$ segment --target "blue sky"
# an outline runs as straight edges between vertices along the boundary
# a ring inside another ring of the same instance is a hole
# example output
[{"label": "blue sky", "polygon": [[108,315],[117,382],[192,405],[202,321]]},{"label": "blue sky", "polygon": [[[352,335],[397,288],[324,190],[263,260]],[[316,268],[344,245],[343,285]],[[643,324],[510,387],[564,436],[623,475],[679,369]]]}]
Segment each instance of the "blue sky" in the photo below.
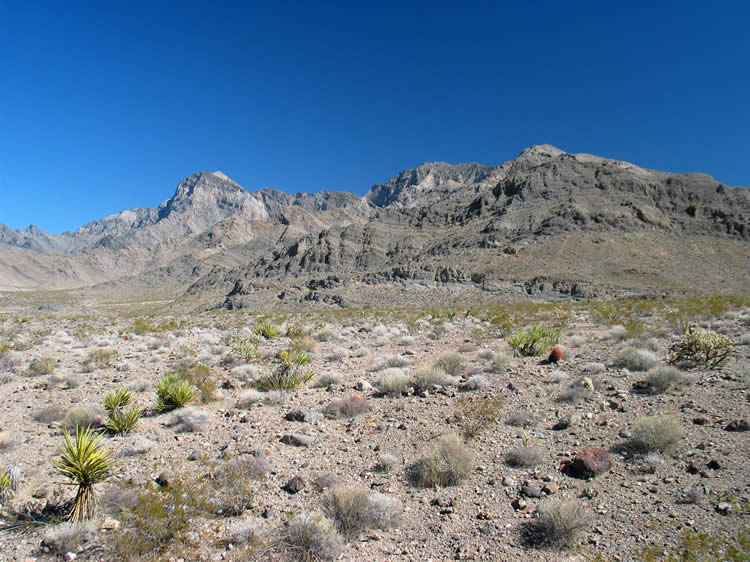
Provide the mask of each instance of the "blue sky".
[{"label": "blue sky", "polygon": [[750,185],[750,2],[611,2],[283,2],[56,2],[3,0],[0,21],[0,222],[19,229],[32,223],[49,232],[61,232],[127,208],[155,206],[172,195],[179,180],[199,170],[222,170],[250,191],[269,186],[288,191],[346,190],[362,194],[372,185],[426,161],[503,163],[531,144],[550,143],[570,152],[589,152],[669,171],[701,171],[729,185]]}]

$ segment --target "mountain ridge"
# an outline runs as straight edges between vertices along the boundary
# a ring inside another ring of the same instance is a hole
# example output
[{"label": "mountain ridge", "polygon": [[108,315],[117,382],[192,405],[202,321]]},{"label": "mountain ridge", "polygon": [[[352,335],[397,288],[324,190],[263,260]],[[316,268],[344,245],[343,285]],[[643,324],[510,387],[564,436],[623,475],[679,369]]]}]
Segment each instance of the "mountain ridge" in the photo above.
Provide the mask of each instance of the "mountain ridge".
[{"label": "mountain ridge", "polygon": [[[705,174],[675,174],[642,168],[634,164],[588,154],[570,154],[550,145],[534,145],[523,150],[518,158],[499,165],[428,163],[400,172],[383,184],[374,184],[363,197],[346,192],[286,193],[268,187],[250,193],[222,172],[197,172],[178,182],[174,195],[155,208],[134,208],[85,224],[74,232],[51,236],[34,227],[18,232],[0,224],[0,288],[59,288],[123,282],[146,287],[173,285],[175,290],[228,292],[239,283],[251,293],[254,286],[285,285],[298,278],[339,275],[361,284],[385,280],[471,283],[473,277],[486,289],[495,281],[514,276],[529,280],[550,269],[538,260],[545,251],[575,243],[594,248],[596,238],[619,240],[619,246],[611,248],[614,256],[634,244],[648,232],[656,245],[669,246],[665,259],[676,272],[643,271],[643,278],[676,287],[698,257],[674,259],[674,252],[687,252],[688,238],[700,238],[720,271],[724,268],[734,290],[748,288],[738,275],[744,263],[725,256],[730,240],[741,257],[750,256],[750,190],[725,186]],[[574,257],[567,271],[576,281],[606,285],[620,276],[614,267],[598,276],[582,256]]]}]

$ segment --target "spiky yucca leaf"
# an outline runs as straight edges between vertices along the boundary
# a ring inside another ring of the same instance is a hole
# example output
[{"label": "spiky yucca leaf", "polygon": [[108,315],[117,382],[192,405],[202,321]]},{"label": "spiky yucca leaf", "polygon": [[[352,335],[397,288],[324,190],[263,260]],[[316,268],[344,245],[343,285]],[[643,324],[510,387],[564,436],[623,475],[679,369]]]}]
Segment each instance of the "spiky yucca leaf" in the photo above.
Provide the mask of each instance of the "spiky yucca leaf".
[{"label": "spiky yucca leaf", "polygon": [[142,410],[138,406],[134,406],[126,410],[116,409],[111,412],[106,424],[107,429],[113,433],[118,434],[127,433],[133,430],[136,426],[142,414]]},{"label": "spiky yucca leaf", "polygon": [[111,475],[114,465],[108,450],[100,446],[102,435],[94,433],[90,428],[79,426],[76,430],[75,443],[67,432],[63,433],[64,443],[60,448],[61,458],[56,464],[56,470],[65,477],[70,480],[70,484],[78,486],[77,494],[73,502],[69,517],[71,521],[77,522],[92,518],[95,510],[95,496],[93,486],[104,481]]},{"label": "spiky yucca leaf", "polygon": [[108,393],[104,399],[104,409],[111,413],[115,411],[114,410],[122,408],[130,404],[133,399],[133,394],[127,389],[121,387]]},{"label": "spiky yucca leaf", "polygon": [[174,375],[168,375],[161,379],[156,388],[157,397],[156,408],[159,412],[183,407],[195,399],[197,392],[196,388],[187,381]]}]

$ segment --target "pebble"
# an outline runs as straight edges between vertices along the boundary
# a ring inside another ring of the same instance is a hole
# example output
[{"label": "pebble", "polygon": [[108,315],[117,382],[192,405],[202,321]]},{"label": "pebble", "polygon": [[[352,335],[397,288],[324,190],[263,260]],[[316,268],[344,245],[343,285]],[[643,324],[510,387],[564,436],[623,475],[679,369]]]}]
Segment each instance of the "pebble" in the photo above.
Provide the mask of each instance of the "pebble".
[{"label": "pebble", "polygon": [[629,439],[633,437],[633,433],[629,430],[628,429],[624,429],[619,432],[618,436],[625,439]]},{"label": "pebble", "polygon": [[516,483],[516,482],[513,478],[509,476],[505,476],[502,480],[502,485],[506,487],[515,487]]},{"label": "pebble", "polygon": [[288,434],[283,436],[280,441],[285,444],[293,446],[304,447],[311,445],[314,442],[315,438],[311,436],[303,434],[296,433],[294,434]]},{"label": "pebble", "polygon": [[521,494],[527,497],[536,498],[541,498],[541,491],[539,487],[531,485],[521,487]]},{"label": "pebble", "polygon": [[281,488],[290,494],[296,494],[300,491],[305,488],[305,483],[303,479],[298,476],[294,476]]}]

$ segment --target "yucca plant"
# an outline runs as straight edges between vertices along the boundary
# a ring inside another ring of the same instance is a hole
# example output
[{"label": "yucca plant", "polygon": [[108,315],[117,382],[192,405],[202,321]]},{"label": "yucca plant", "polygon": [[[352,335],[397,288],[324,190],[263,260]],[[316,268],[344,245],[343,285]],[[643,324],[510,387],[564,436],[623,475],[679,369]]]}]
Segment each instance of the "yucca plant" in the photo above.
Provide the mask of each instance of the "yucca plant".
[{"label": "yucca plant", "polygon": [[66,431],[63,435],[64,442],[60,449],[62,454],[61,458],[56,464],[56,470],[69,480],[71,485],[79,486],[69,514],[69,519],[73,522],[78,522],[92,518],[95,512],[96,500],[93,486],[104,481],[112,474],[114,466],[109,454],[109,450],[99,447],[103,435],[95,434],[89,427],[77,427],[74,442]]},{"label": "yucca plant", "polygon": [[266,339],[271,339],[276,336],[280,333],[280,329],[270,322],[268,321],[263,321],[254,328],[254,333]]},{"label": "yucca plant", "polygon": [[130,432],[135,428],[142,414],[142,410],[137,406],[133,406],[126,410],[119,409],[119,408],[112,411],[107,419],[106,426],[109,431],[116,434],[121,434]]},{"label": "yucca plant", "polygon": [[157,411],[167,411],[183,407],[195,399],[196,395],[196,388],[187,381],[173,375],[168,375],[161,379],[157,385],[156,390],[157,395],[156,408]]},{"label": "yucca plant", "polygon": [[303,370],[303,366],[309,364],[310,360],[306,354],[296,350],[289,349],[281,352],[277,355],[281,364],[269,374],[263,377],[258,381],[257,386],[265,390],[291,390],[302,384],[308,382],[313,376],[313,372]]},{"label": "yucca plant", "polygon": [[561,342],[560,330],[539,325],[535,325],[524,332],[515,332],[508,340],[509,345],[513,348],[515,354],[526,356],[540,356],[546,353],[552,347]]},{"label": "yucca plant", "polygon": [[116,410],[121,409],[131,403],[133,399],[133,394],[127,389],[121,387],[108,393],[104,399],[104,408],[111,414]]},{"label": "yucca plant", "polygon": [[12,465],[8,465],[4,470],[0,471],[0,504],[6,501],[14,495],[17,489],[21,479],[20,471]]}]

